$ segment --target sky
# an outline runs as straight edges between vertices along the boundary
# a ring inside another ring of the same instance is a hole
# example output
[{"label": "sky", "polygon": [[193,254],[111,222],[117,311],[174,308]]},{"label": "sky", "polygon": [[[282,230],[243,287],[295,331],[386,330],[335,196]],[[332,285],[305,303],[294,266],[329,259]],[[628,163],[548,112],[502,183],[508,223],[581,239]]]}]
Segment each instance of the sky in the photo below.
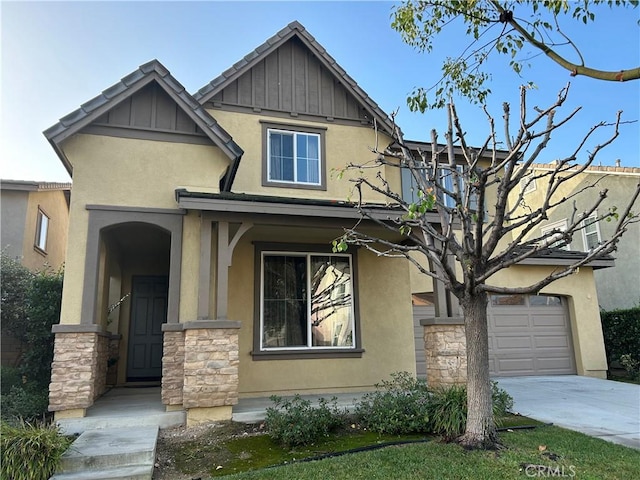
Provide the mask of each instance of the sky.
[{"label": "sky", "polygon": [[[299,21],[386,113],[395,112],[406,139],[429,141],[431,128],[437,130],[442,141],[447,120],[443,112],[410,113],[405,100],[414,88],[432,86],[439,78],[442,59],[460,54],[470,41],[458,29],[443,33],[432,53],[422,53],[403,43],[400,35],[391,28],[391,15],[395,2],[340,1],[176,2],[87,2],[1,2],[0,7],[1,53],[1,83],[0,178],[9,179],[67,182],[71,179],[41,132],[149,60],[158,59],[192,94],[294,20]],[[620,83],[598,81],[584,77],[570,77],[567,71],[538,54],[521,78],[509,70],[505,58],[490,60],[493,93],[487,105],[501,132],[502,102],[510,102],[514,111],[519,109],[519,85],[533,80],[537,88],[528,91],[528,106],[545,106],[555,100],[560,89],[571,82],[565,113],[581,105],[583,109],[559,135],[553,137],[542,163],[567,154],[594,123],[613,121],[618,110],[623,110],[623,120],[636,122],[622,125],[620,138],[600,155],[595,162],[610,166],[619,158],[624,166],[640,166],[640,81]],[[640,66],[640,9],[598,8],[596,22],[586,26],[569,19],[563,19],[562,28],[579,46],[588,66],[613,70]],[[470,145],[480,145],[489,132],[485,115],[479,108],[459,98],[455,103]],[[589,151],[602,137],[596,137],[585,149]],[[530,55],[534,51],[528,47],[521,55]]]}]

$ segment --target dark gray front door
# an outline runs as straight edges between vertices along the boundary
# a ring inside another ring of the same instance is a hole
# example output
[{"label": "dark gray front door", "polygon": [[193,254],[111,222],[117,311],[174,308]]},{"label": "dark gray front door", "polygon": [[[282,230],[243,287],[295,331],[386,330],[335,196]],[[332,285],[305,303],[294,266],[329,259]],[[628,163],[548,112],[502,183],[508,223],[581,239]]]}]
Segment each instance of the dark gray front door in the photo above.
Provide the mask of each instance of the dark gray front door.
[{"label": "dark gray front door", "polygon": [[133,285],[129,339],[127,370],[127,381],[145,381],[160,380],[162,372],[162,358],[163,338],[161,328],[162,324],[166,322],[167,312],[168,280],[167,276],[134,276],[132,281]]}]

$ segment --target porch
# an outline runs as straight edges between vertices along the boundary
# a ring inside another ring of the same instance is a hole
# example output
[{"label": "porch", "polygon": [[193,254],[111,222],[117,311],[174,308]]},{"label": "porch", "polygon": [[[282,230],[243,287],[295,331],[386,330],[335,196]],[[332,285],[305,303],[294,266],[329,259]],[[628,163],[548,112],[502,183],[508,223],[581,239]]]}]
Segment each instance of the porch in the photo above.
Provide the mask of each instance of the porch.
[{"label": "porch", "polygon": [[[112,389],[96,400],[94,404],[86,410],[86,417],[78,418],[61,419],[57,422],[66,434],[78,434],[88,430],[111,428],[156,426],[162,429],[172,428],[186,425],[186,414],[185,410],[167,411],[161,400],[161,387],[119,387]],[[264,420],[267,408],[274,404],[268,397],[257,397],[255,398],[240,398],[237,405],[233,405],[232,420],[237,422],[250,423],[257,423]],[[336,396],[338,408],[352,410],[357,402],[364,396],[365,392],[313,395],[302,395],[302,398],[307,399],[316,405],[321,398],[329,400]]]}]

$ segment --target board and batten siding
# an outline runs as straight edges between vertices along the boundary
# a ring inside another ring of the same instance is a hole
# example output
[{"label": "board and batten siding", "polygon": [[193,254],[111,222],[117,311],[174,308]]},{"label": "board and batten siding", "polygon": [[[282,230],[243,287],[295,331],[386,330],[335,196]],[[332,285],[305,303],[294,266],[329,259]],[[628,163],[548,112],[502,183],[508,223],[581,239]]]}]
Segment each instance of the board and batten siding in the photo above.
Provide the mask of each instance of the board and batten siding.
[{"label": "board and batten siding", "polygon": [[213,97],[210,103],[214,106],[229,105],[317,116],[367,122],[365,111],[347,90],[313,53],[308,50],[298,39],[293,38],[253,66],[250,70],[231,83]]}]

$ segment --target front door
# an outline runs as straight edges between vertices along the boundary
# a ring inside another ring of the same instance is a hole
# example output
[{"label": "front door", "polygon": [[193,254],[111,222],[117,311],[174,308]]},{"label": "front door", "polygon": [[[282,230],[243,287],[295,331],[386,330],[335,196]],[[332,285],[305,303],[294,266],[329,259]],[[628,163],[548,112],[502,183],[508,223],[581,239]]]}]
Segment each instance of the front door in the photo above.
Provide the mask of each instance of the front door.
[{"label": "front door", "polygon": [[127,372],[127,381],[156,381],[161,379],[162,369],[162,350],[163,346],[162,325],[167,320],[168,276],[134,276],[132,280],[133,286],[131,308],[131,316],[129,334]]}]

